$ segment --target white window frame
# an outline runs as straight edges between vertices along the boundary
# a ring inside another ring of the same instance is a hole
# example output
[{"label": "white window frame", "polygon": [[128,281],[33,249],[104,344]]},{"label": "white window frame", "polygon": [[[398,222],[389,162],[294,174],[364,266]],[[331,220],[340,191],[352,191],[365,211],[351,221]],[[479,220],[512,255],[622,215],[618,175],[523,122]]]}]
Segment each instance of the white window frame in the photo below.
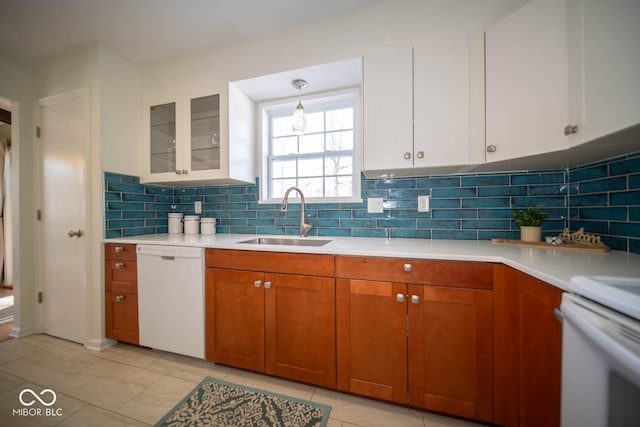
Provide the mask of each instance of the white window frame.
[{"label": "white window frame", "polygon": [[[327,92],[319,93],[302,97],[302,102],[307,113],[324,109],[323,107],[330,104],[337,105],[341,103],[353,105],[354,113],[353,169],[352,181],[353,185],[352,196],[348,197],[309,197],[305,195],[307,203],[361,203],[361,148],[362,142],[361,137],[362,131],[361,108],[361,93],[358,87]],[[281,203],[282,199],[271,197],[270,190],[271,179],[270,168],[271,141],[270,128],[270,116],[285,112],[292,114],[300,98],[296,97],[263,102],[258,104],[258,121],[260,146],[259,155],[259,203]],[[298,201],[297,193],[290,196],[294,198],[290,201],[294,203]]]}]

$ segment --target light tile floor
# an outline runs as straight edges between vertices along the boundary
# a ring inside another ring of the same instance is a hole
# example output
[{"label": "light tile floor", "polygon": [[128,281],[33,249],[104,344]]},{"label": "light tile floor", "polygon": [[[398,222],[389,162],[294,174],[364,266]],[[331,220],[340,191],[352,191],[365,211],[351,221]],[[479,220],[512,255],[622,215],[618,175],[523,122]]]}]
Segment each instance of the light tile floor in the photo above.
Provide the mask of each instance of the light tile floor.
[{"label": "light tile floor", "polygon": [[[124,344],[119,344],[99,352],[86,350],[81,345],[44,335],[33,335],[0,343],[0,426],[84,426],[100,427],[143,426],[152,425],[171,409],[207,375],[231,382],[330,405],[332,409],[328,427],[380,426],[471,427],[479,424],[370,400],[311,386],[217,365],[201,360]],[[31,409],[41,408],[42,416],[27,416],[13,415],[13,410],[23,408],[18,399],[21,391],[28,387],[38,393],[47,388],[54,390],[58,398],[51,407],[57,415],[53,416],[44,413],[45,408],[36,402]]]}]

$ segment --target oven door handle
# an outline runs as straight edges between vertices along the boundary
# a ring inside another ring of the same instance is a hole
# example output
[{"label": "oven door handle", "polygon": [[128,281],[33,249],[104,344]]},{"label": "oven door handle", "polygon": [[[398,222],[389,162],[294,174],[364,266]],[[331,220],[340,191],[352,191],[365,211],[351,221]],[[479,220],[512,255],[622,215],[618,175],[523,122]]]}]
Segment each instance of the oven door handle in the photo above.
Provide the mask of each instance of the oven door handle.
[{"label": "oven door handle", "polygon": [[[574,303],[566,302],[562,302],[561,309],[566,324],[568,322],[575,326],[585,339],[589,340],[598,347],[601,352],[606,354],[617,366],[623,369],[622,373],[629,377],[640,388],[640,357],[608,334],[604,332],[585,316],[580,312],[584,310],[591,315],[593,312],[587,311]],[[615,323],[603,317],[603,322]],[[620,335],[620,339],[627,340],[627,338]]]}]

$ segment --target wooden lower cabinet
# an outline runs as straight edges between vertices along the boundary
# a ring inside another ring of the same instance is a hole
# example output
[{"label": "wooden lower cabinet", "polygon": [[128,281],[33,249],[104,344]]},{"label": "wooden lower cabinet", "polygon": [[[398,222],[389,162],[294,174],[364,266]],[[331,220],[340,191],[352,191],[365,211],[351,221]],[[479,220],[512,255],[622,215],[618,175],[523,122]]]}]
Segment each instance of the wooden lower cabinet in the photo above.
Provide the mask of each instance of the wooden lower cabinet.
[{"label": "wooden lower cabinet", "polygon": [[137,284],[136,244],[105,244],[105,337],[132,344],[139,344],[139,330]]},{"label": "wooden lower cabinet", "polygon": [[559,289],[507,266],[499,265],[495,277],[495,352],[494,356],[495,372],[495,423],[506,426],[539,426],[552,427],[560,425],[561,364],[562,325],[555,320],[554,311],[560,307],[562,291]]},{"label": "wooden lower cabinet", "polygon": [[[206,358],[219,363],[331,388],[335,388],[336,375],[335,348],[335,278],[324,277],[207,267],[206,275]],[[244,257],[256,257],[252,252],[230,251],[216,250],[215,262],[211,261],[208,265],[225,266],[225,256],[231,256],[230,265],[236,265],[234,260]],[[286,270],[288,265],[280,263],[269,264],[269,253],[260,253],[261,260],[254,268]],[[290,262],[295,263],[297,254],[290,254]],[[249,261],[243,265],[253,265]],[[282,255],[277,254],[279,262]]]},{"label": "wooden lower cabinet", "polygon": [[[450,414],[489,422],[493,422],[493,345],[492,290],[486,289],[488,280],[491,284],[492,264],[454,263],[437,263],[438,270],[446,273],[439,276],[442,286],[344,278],[338,278],[336,282],[337,348],[338,360],[337,385],[340,390]],[[366,259],[371,268],[364,271],[357,269],[365,260],[348,257],[336,257],[337,276],[370,276],[375,274],[375,259]],[[404,270],[408,277],[421,268],[421,261],[385,260],[383,269],[377,275],[386,278],[397,278]],[[465,279],[455,283],[455,275],[449,268],[456,268]],[[480,271],[485,274],[474,279],[468,269]],[[479,289],[469,288],[477,280]]]}]

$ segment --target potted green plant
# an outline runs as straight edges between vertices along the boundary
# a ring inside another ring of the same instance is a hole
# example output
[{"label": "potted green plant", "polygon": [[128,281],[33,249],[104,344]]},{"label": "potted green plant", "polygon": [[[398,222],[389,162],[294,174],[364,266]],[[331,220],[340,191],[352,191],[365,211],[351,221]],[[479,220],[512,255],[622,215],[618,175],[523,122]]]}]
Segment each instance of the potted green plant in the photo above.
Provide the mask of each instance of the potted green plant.
[{"label": "potted green plant", "polygon": [[541,226],[548,216],[547,212],[546,212],[539,207],[532,206],[522,209],[514,207],[513,212],[513,218],[516,224],[520,226],[521,234],[521,240],[528,242],[540,242],[541,238]]}]

